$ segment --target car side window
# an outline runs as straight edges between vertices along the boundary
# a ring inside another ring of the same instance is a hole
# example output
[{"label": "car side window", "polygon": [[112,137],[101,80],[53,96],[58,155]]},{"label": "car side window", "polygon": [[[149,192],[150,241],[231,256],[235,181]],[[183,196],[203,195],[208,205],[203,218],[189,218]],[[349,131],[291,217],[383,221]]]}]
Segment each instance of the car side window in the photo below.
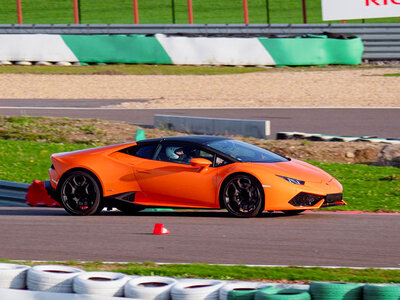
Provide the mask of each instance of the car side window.
[{"label": "car side window", "polygon": [[138,145],[125,149],[122,151],[120,151],[130,155],[146,159],[153,159],[154,153],[157,147],[157,144],[149,144],[145,145]]},{"label": "car side window", "polygon": [[155,160],[177,163],[186,164],[190,164],[190,160],[193,158],[204,158],[210,160],[212,163],[214,159],[214,154],[203,150],[195,146],[190,145],[174,144],[164,144],[158,154]]},{"label": "car side window", "polygon": [[217,156],[215,160],[215,167],[218,167],[226,165],[230,163],[231,162],[229,162],[223,158],[219,156]]}]

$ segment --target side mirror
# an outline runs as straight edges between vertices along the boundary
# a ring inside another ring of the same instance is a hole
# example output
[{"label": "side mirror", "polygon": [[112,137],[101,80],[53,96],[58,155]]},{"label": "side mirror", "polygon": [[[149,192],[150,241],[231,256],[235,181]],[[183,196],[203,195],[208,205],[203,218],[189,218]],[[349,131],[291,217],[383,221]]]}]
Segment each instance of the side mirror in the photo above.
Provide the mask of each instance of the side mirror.
[{"label": "side mirror", "polygon": [[190,161],[190,165],[194,167],[205,168],[205,169],[212,165],[212,162],[206,159],[202,158],[192,158]]}]

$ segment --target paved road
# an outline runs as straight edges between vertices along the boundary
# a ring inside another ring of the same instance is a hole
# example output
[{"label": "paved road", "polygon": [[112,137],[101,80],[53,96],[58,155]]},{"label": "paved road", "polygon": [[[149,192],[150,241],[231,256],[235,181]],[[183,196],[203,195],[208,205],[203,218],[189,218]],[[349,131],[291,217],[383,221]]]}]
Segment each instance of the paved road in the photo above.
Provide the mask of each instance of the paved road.
[{"label": "paved road", "polygon": [[[196,262],[228,264],[297,265],[391,267],[400,267],[400,242],[399,227],[400,215],[358,215],[322,213],[307,213],[289,218],[280,213],[264,214],[261,218],[245,219],[230,218],[224,211],[196,212],[143,212],[135,216],[129,216],[114,212],[104,213],[98,216],[82,217],[74,217],[66,214],[63,209],[0,207],[0,258],[5,259],[118,261]],[[171,235],[155,236],[151,234],[155,223],[163,223],[171,231]]]},{"label": "paved road", "polygon": [[22,99],[0,99],[0,115],[54,116],[59,117],[86,118],[97,118],[109,120],[123,121],[136,124],[153,124],[153,114],[162,114],[244,119],[271,120],[271,132],[273,137],[280,131],[300,131],[310,133],[316,133],[351,136],[375,136],[389,138],[400,138],[400,108],[348,108],[344,109],[336,108],[276,108],[222,109],[118,109],[102,108],[102,106],[113,105],[123,102],[141,102],[141,99],[121,100],[116,99],[90,100],[70,100],[34,99],[30,100]]}]

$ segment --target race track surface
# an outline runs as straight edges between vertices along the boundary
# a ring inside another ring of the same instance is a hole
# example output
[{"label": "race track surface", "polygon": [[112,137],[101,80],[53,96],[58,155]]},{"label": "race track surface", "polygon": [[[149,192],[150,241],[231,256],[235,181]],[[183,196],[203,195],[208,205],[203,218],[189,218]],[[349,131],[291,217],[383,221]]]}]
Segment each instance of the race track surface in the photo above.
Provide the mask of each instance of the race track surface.
[{"label": "race track surface", "polygon": [[[0,258],[5,259],[60,260],[140,262],[146,261],[163,262],[194,262],[228,264],[285,265],[351,266],[362,267],[400,267],[400,242],[399,227],[400,215],[339,214],[335,213],[307,213],[297,216],[286,216],[280,213],[265,213],[259,218],[245,219],[231,218],[225,211],[167,212],[144,212],[130,216],[117,212],[103,212],[100,216],[76,217],[68,215],[63,209],[49,208],[32,208],[0,207]],[[151,234],[155,223],[162,223],[171,231],[170,235],[156,236]]]},{"label": "race track surface", "polygon": [[84,118],[97,118],[106,120],[121,121],[135,124],[152,125],[154,114],[161,114],[206,117],[266,120],[271,120],[271,137],[275,138],[277,132],[284,131],[297,131],[313,133],[348,136],[376,136],[384,138],[400,138],[400,108],[261,108],[185,109],[148,109],[104,108],[104,106],[117,105],[122,102],[139,102],[144,100],[138,99],[100,99],[88,100],[16,99],[0,99],[0,115],[19,116],[38,116]]}]

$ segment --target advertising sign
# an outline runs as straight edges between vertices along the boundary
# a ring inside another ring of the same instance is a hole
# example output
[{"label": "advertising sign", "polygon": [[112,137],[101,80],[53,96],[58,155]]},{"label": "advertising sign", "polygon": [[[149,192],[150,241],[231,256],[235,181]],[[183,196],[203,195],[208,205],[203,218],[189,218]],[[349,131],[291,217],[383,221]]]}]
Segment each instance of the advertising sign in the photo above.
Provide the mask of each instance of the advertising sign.
[{"label": "advertising sign", "polygon": [[322,16],[324,21],[335,20],[363,19],[368,18],[398,17],[400,16],[400,0],[322,0]]}]

